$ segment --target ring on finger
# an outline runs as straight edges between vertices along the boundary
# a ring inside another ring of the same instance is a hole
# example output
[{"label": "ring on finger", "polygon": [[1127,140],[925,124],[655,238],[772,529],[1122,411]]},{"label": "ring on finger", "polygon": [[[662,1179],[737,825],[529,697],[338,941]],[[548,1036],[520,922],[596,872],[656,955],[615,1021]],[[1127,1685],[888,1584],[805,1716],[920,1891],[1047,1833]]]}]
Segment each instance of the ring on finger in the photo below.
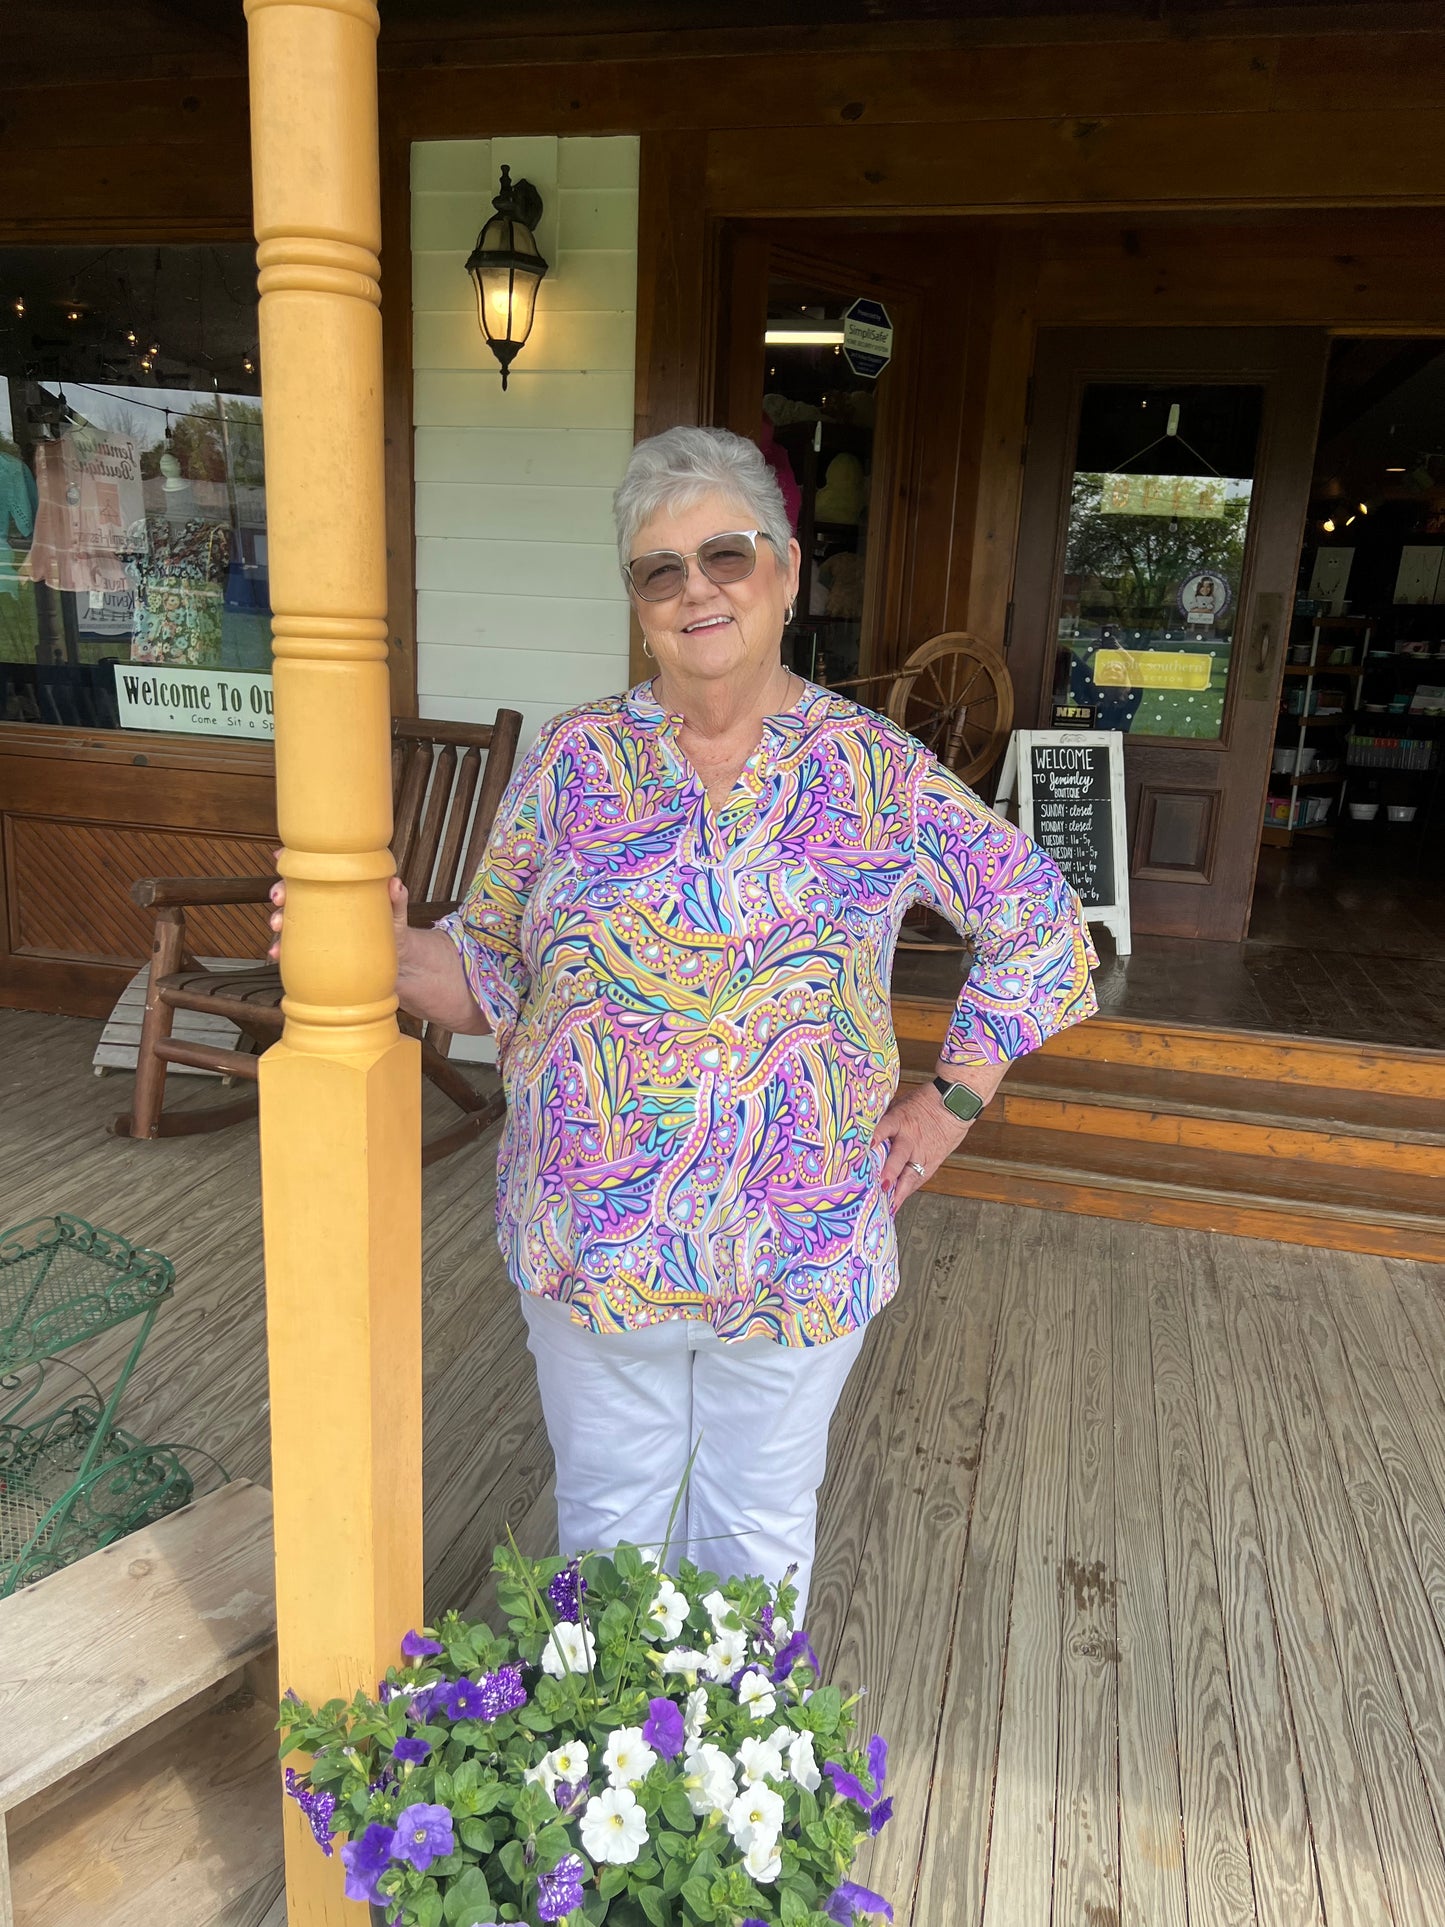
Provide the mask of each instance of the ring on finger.
[{"label": "ring on finger", "polygon": [[927,1174],[925,1165],[918,1161],[914,1160],[909,1162],[909,1168],[916,1172],[920,1178],[925,1178]]}]

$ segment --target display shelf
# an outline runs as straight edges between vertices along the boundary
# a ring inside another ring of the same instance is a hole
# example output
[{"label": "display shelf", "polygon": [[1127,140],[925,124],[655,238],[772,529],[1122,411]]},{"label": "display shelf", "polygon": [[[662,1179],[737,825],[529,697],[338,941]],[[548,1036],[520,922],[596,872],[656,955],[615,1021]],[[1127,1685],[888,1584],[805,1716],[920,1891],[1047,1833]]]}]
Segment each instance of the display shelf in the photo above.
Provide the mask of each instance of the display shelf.
[{"label": "display shelf", "polygon": [[[1301,823],[1300,790],[1328,788],[1339,791],[1335,812],[1342,806],[1347,767],[1325,772],[1297,771],[1308,740],[1350,729],[1354,722],[1373,626],[1369,619],[1316,617],[1310,627],[1308,662],[1285,663],[1284,676],[1300,694],[1300,713],[1294,714],[1282,706],[1278,721],[1276,748],[1294,750],[1294,769],[1277,773],[1281,787],[1270,791],[1277,799],[1288,797],[1288,821],[1264,825],[1263,841],[1287,848],[1296,835],[1332,836],[1335,822]],[[1328,715],[1308,714],[1321,683],[1342,699],[1339,711]],[[1338,647],[1338,634],[1351,637],[1355,659],[1345,664],[1320,661],[1323,651]]]}]

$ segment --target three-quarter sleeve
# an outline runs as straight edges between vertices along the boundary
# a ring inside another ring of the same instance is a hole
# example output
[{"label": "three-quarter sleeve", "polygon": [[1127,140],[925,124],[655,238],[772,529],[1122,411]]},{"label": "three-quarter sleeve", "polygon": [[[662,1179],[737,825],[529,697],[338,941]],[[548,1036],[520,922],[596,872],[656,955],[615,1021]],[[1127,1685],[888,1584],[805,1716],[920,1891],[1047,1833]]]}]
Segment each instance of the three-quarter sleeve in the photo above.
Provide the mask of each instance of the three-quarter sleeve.
[{"label": "three-quarter sleeve", "polygon": [[471,993],[494,1033],[500,1054],[504,1055],[528,994],[529,976],[522,941],[522,920],[540,867],[543,851],[542,796],[546,758],[544,733],[512,778],[502,800],[480,864],[467,895],[460,907],[437,924],[457,946]]},{"label": "three-quarter sleeve", "polygon": [[914,767],[912,790],[917,899],[937,910],[968,940],[974,955],[941,1051],[941,1060],[960,1065],[1005,1063],[1034,1050],[1049,1037],[1093,1015],[1098,1008],[1089,973],[1097,964],[1079,899],[1053,860],[1021,831],[994,814],[947,768],[925,753]]}]

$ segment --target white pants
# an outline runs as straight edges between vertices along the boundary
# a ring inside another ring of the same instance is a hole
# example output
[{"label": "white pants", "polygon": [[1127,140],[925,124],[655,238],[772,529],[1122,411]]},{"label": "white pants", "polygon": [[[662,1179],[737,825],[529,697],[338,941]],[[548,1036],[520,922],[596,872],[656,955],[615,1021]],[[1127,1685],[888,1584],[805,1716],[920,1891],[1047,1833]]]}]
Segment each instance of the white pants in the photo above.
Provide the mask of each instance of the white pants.
[{"label": "white pants", "polygon": [[757,1572],[775,1584],[794,1566],[800,1617],[806,1602],[815,1549],[816,1499],[825,1469],[829,1421],[866,1335],[861,1331],[814,1348],[788,1347],[763,1339],[724,1343],[702,1320],[674,1320],[625,1334],[598,1334],[573,1322],[566,1307],[527,1292],[520,1294],[556,1471],[559,1549],[565,1555],[627,1542],[660,1548],[690,1455],[698,1451],[673,1527],[668,1565],[685,1556],[725,1578]]}]

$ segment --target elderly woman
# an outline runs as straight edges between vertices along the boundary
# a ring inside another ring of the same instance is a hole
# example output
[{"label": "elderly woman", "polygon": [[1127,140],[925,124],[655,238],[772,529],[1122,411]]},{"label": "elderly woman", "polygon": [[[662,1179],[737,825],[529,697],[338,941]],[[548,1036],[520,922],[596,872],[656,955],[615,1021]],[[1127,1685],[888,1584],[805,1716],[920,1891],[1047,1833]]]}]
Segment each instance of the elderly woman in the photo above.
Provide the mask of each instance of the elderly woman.
[{"label": "elderly woman", "polygon": [[[402,886],[393,883],[401,1004],[457,1032],[494,1032],[508,1100],[498,1186],[499,1239],[520,1294],[555,1463],[561,1551],[663,1541],[681,1488],[670,1550],[728,1574],[754,1571],[808,1588],[829,1420],[871,1322],[899,1288],[895,1212],[961,1143],[1013,1059],[1095,1010],[1081,907],[1055,865],[895,725],[794,675],[779,653],[797,590],[800,557],[774,476],[754,444],[720,430],[674,429],[636,447],[615,502],[621,568],[656,675],[629,692],[570,710],[547,724],[512,781],[466,904],[432,931],[408,930]],[[974,958],[932,1079],[900,1095],[888,982],[901,918],[914,903],[928,903],[969,936]]]}]

